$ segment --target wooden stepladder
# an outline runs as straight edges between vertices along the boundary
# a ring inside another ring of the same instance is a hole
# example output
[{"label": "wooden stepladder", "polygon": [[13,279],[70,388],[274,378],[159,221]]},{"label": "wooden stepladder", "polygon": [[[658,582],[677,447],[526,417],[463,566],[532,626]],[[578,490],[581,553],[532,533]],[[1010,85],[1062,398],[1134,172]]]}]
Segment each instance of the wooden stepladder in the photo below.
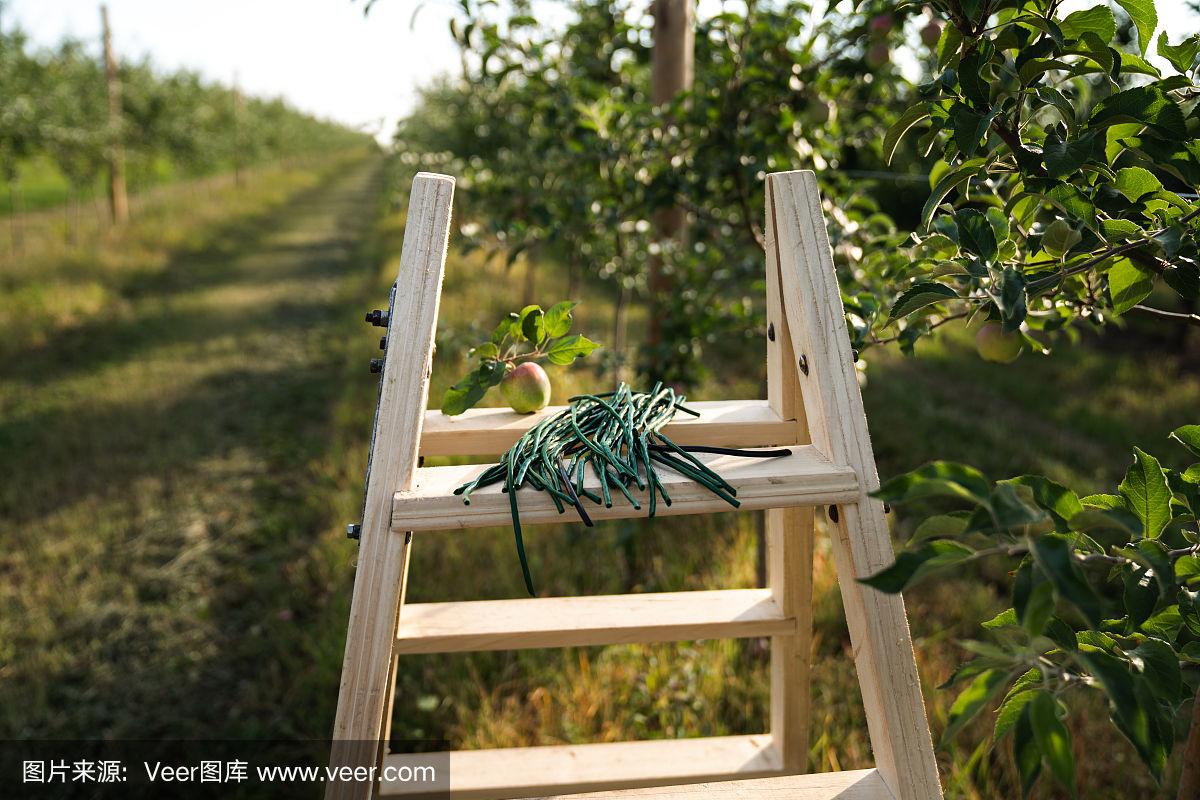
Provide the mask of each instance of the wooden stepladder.
[{"label": "wooden stepladder", "polygon": [[[767,510],[768,588],[404,605],[412,530],[453,530],[509,523],[508,501],[496,486],[476,491],[469,507],[451,492],[487,465],[421,467],[419,456],[470,455],[496,457],[554,408],[524,416],[498,409],[476,409],[454,419],[426,409],[436,321],[450,224],[454,179],[422,173],[414,179],[399,273],[387,324],[392,341],[386,349],[331,762],[332,767],[384,767],[378,779],[328,784],[326,800],[415,795],[429,786],[388,778],[414,757],[386,752],[397,657],[410,654],[769,636],[771,640],[770,731],[754,735],[470,751],[448,753],[451,798],[600,797],[688,798],[703,797],[814,800],[931,800],[942,797],[903,601],[856,582],[891,563],[893,554],[882,504],[867,495],[879,485],[814,173],[803,171],[771,174],[767,179],[768,399],[692,403],[702,415],[673,422],[665,433],[677,442],[746,448],[788,446],[793,454],[772,460],[712,456],[713,467],[737,489],[742,510]],[[809,667],[814,507],[836,507],[830,534],[876,765],[873,769],[806,775],[809,734]],[[721,500],[664,469],[671,504],[659,514],[698,514],[729,510]],[[524,524],[563,521],[547,494],[523,491],[520,500]],[[641,516],[627,504],[588,508],[595,520]]]}]

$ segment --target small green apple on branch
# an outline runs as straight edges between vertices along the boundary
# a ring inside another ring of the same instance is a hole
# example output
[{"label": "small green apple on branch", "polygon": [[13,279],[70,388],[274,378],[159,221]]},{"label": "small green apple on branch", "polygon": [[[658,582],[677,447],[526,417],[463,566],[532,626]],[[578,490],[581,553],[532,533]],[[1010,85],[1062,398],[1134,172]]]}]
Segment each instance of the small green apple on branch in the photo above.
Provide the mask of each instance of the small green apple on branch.
[{"label": "small green apple on branch", "polygon": [[567,366],[601,346],[579,334],[568,335],[573,322],[572,310],[578,303],[563,300],[544,311],[539,305],[528,305],[519,312],[509,313],[496,328],[489,339],[468,351],[468,358],[474,362],[474,368],[445,392],[440,410],[448,416],[458,415],[477,404],[491,387],[498,385],[506,403],[518,413],[531,413],[546,407],[550,401],[551,387],[548,377],[540,362],[546,361],[557,366]]}]

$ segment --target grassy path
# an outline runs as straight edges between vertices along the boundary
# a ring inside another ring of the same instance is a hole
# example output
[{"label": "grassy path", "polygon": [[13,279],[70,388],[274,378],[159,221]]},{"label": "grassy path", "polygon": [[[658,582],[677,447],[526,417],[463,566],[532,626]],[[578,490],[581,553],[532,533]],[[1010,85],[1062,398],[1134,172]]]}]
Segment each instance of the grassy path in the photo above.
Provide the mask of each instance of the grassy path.
[{"label": "grassy path", "polygon": [[[319,551],[330,542],[331,511],[320,495],[331,482],[335,412],[347,363],[349,314],[374,276],[361,244],[379,214],[382,173],[378,156],[331,157],[328,168],[279,179],[285,188],[238,200],[232,186],[191,211],[198,220],[241,202],[243,213],[190,229],[173,250],[128,263],[102,280],[115,297],[105,313],[60,329],[0,364],[0,562],[0,737],[316,737],[326,735],[333,702],[327,674],[315,679],[309,669],[329,669],[330,660],[306,658],[312,647],[303,626],[327,598]],[[80,266],[66,258],[46,279],[69,281]]]}]

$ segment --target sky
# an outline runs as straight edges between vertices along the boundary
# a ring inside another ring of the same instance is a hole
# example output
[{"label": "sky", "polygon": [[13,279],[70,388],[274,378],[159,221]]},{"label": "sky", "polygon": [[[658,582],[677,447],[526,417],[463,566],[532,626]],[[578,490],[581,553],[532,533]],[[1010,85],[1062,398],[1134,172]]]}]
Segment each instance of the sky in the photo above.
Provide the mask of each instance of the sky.
[{"label": "sky", "polygon": [[[230,84],[236,81],[247,94],[283,97],[304,111],[367,130],[385,140],[396,123],[415,103],[417,89],[440,74],[458,69],[458,52],[447,27],[457,4],[451,0],[376,0],[368,16],[363,14],[365,0],[108,0],[115,47],[122,59],[147,56],[162,69],[193,68],[209,78]],[[16,23],[39,45],[52,46],[67,36],[99,43],[100,21],[98,0],[0,0],[4,5],[2,24],[7,28]],[[1161,26],[1175,41],[1200,27],[1182,0],[1157,0]],[[1068,10],[1093,4],[1082,0],[1069,0]],[[701,14],[715,1],[701,0]]]},{"label": "sky", "polygon": [[[211,79],[231,84],[236,80],[246,94],[283,97],[302,110],[386,136],[415,100],[415,89],[439,74],[458,68],[458,53],[447,27],[453,7],[447,0],[378,0],[365,18],[362,0],[107,0],[115,49],[121,58],[148,57],[161,68],[192,68]],[[38,45],[53,46],[65,36],[100,42],[99,0],[6,0],[3,26],[19,25]]]}]

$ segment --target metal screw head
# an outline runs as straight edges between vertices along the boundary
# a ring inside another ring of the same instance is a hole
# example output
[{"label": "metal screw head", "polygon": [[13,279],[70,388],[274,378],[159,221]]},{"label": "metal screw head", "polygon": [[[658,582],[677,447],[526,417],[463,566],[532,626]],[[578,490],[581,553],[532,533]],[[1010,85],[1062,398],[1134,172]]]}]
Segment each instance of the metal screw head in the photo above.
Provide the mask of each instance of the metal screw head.
[{"label": "metal screw head", "polygon": [[768,328],[767,334],[769,341],[774,342],[776,338],[775,331],[773,323],[769,323]]},{"label": "metal screw head", "polygon": [[382,372],[384,368],[384,359],[371,359],[369,363],[369,369],[372,374],[377,374]]},{"label": "metal screw head", "polygon": [[346,531],[347,538],[354,540],[360,539],[361,535],[361,524],[352,523],[347,525]]},{"label": "metal screw head", "polygon": [[375,309],[365,314],[365,321],[377,327],[386,327],[388,323],[388,313],[380,309]]},{"label": "metal screw head", "polygon": [[809,374],[809,368],[807,359],[806,355],[801,355],[798,361],[798,365],[801,372],[806,376]]},{"label": "metal screw head", "polygon": [[829,520],[834,523],[838,523],[839,519],[839,513],[837,505],[832,505],[828,507],[827,513]]},{"label": "metal screw head", "polygon": [[379,341],[379,350],[386,350],[387,338],[386,336],[382,336]]}]

